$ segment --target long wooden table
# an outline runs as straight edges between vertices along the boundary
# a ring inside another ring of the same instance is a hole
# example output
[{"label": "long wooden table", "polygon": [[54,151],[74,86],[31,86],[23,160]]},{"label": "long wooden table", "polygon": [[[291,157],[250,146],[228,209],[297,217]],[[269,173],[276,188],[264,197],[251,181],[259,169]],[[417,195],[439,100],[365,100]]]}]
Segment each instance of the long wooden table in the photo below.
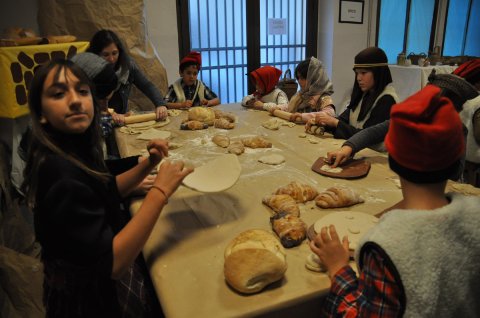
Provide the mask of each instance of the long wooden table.
[{"label": "long wooden table", "polygon": [[[163,210],[143,251],[160,301],[167,317],[318,317],[322,299],[328,292],[331,283],[326,274],[311,272],[305,268],[305,261],[310,252],[307,240],[302,245],[287,250],[288,269],[283,280],[274,284],[257,294],[248,296],[242,295],[229,288],[223,277],[224,250],[229,241],[243,231],[255,228],[270,230],[269,209],[262,204],[262,197],[273,192],[277,188],[293,181],[311,184],[321,191],[335,184],[344,184],[359,191],[366,202],[349,208],[323,210],[315,206],[313,201],[300,206],[302,218],[309,226],[326,214],[341,210],[362,212],[375,214],[401,200],[401,191],[392,179],[395,175],[388,167],[386,155],[370,150],[364,150],[356,155],[366,157],[371,163],[371,170],[367,177],[355,180],[344,180],[325,177],[311,171],[311,166],[318,157],[341,146],[344,140],[335,140],[329,134],[319,137],[300,138],[305,126],[283,127],[275,131],[262,127],[261,123],[272,118],[267,112],[247,110],[236,104],[218,105],[221,110],[233,112],[239,119],[234,130],[222,130],[211,127],[205,130],[185,131],[179,129],[181,120],[186,119],[186,113],[171,118],[171,123],[161,129],[172,132],[171,141],[184,145],[169,152],[172,160],[184,160],[196,167],[226,151],[211,142],[211,137],[218,133],[227,134],[232,139],[256,135],[264,136],[274,144],[272,149],[248,149],[239,158],[242,168],[241,177],[233,187],[221,193],[206,194],[196,192],[181,186]],[[135,135],[127,135],[116,131],[117,141],[122,156],[136,155],[145,148],[146,141],[138,141]],[[258,162],[258,158],[269,153],[277,153],[286,157],[286,162],[277,167]],[[141,198],[133,202],[131,210],[134,215],[141,203]]]}]

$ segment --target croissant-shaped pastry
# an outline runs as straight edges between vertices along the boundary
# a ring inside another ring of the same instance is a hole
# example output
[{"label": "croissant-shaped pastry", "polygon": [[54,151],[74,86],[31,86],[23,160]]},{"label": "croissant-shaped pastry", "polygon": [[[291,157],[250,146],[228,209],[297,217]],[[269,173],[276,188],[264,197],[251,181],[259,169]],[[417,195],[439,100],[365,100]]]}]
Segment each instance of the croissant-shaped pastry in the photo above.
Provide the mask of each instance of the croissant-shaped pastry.
[{"label": "croissant-shaped pastry", "polygon": [[296,216],[300,216],[300,211],[294,199],[290,195],[284,194],[274,194],[272,195],[268,195],[263,198],[262,202],[269,207],[276,213],[285,212],[292,215]]},{"label": "croissant-shaped pastry", "polygon": [[220,134],[216,134],[218,135],[213,136],[212,141],[217,145],[223,148],[225,148],[229,146],[230,144],[230,139],[228,136]]},{"label": "croissant-shaped pastry", "polygon": [[245,150],[244,146],[240,141],[236,141],[231,143],[230,144],[227,149],[229,153],[232,153],[238,155],[242,154]]},{"label": "croissant-shaped pastry", "polygon": [[197,130],[204,129],[208,128],[208,124],[200,122],[201,121],[191,120],[181,124],[180,128],[183,130]]},{"label": "croissant-shaped pastry", "polygon": [[242,144],[243,142],[244,146],[251,148],[270,148],[272,147],[272,143],[263,138],[259,136],[254,136],[256,137],[250,137],[242,139]]},{"label": "croissant-shaped pastry", "polygon": [[232,129],[234,128],[234,124],[228,121],[228,120],[224,118],[214,119],[214,126],[215,128],[226,129]]},{"label": "croissant-shaped pastry", "polygon": [[301,184],[295,181],[293,181],[285,186],[281,187],[276,190],[275,194],[287,194],[291,196],[298,203],[302,203],[313,200],[318,194],[317,190],[311,186],[307,184]]},{"label": "croissant-shaped pastry", "polygon": [[271,217],[270,221],[273,229],[280,239],[281,244],[286,248],[288,248],[300,245],[302,241],[306,238],[306,233],[307,227],[305,223],[297,216],[282,212]]},{"label": "croissant-shaped pastry", "polygon": [[224,118],[225,119],[231,123],[235,122],[236,117],[232,113],[224,112],[218,109],[213,109],[215,116],[216,119]]},{"label": "croissant-shaped pastry", "polygon": [[337,186],[326,189],[326,191],[319,193],[315,200],[316,205],[321,208],[334,208],[350,206],[355,204],[364,202],[364,201],[357,192],[350,188],[343,186]]}]

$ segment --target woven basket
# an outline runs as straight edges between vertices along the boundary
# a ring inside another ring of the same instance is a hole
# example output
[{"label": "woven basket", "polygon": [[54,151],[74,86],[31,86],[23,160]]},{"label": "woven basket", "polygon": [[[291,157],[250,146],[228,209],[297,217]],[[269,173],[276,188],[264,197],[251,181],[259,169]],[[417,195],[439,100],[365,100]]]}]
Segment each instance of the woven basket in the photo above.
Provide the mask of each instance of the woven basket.
[{"label": "woven basket", "polygon": [[278,82],[277,87],[285,92],[289,100],[290,100],[292,96],[296,93],[298,88],[298,84],[296,80],[291,77],[291,73],[290,69],[287,69],[284,74],[283,78]]}]

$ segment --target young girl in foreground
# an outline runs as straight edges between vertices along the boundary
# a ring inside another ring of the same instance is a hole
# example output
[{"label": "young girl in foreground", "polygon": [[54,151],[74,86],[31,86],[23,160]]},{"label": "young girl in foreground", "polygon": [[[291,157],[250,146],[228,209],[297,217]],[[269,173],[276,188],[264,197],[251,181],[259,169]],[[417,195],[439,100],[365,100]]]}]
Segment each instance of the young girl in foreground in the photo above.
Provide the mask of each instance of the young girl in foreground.
[{"label": "young girl in foreground", "polygon": [[26,170],[24,186],[27,202],[34,212],[36,238],[42,246],[42,258],[45,274],[44,295],[47,317],[149,317],[159,312],[159,307],[153,290],[144,289],[150,284],[148,274],[141,265],[139,255],[163,207],[185,176],[192,172],[180,162],[176,163],[165,162],[161,167],[152,189],[148,192],[138,212],[127,224],[122,217],[120,201],[168,154],[168,143],[162,140],[155,140],[146,145],[151,157],[126,172],[115,177],[109,174],[103,160],[99,120],[99,110],[92,96],[92,88],[85,73],[70,61],[59,60],[39,69],[33,78],[29,93],[29,103],[33,133]]}]

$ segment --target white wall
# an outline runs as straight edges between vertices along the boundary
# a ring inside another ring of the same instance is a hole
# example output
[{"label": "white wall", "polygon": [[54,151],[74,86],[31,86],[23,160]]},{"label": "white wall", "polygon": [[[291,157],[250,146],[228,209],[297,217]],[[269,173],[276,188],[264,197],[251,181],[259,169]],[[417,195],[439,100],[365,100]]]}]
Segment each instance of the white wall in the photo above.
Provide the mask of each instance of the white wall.
[{"label": "white wall", "polygon": [[363,24],[339,23],[339,1],[335,0],[328,0],[326,1],[319,1],[319,27],[318,50],[318,58],[323,61],[334,86],[334,92],[333,99],[337,110],[337,114],[343,110],[350,97],[351,90],[354,82],[354,74],[352,69],[355,55],[366,47],[375,45],[375,38],[376,0],[366,0],[364,4],[364,9]]},{"label": "white wall", "polygon": [[[342,110],[346,102],[349,98],[354,79],[354,75],[352,69],[354,56],[363,49],[375,43],[375,32],[369,30],[375,30],[376,8],[377,0],[365,0],[364,24],[338,23],[339,9],[339,0],[319,0],[319,23],[318,52],[317,57],[323,62],[334,85],[334,93],[333,98],[338,112]],[[170,84],[178,78],[178,67],[179,59],[176,4],[176,0],[145,0],[145,11],[148,35],[167,71],[168,81]],[[15,26],[30,27],[38,32],[37,17],[37,0],[0,0],[0,30],[8,26]],[[20,12],[18,8],[22,8]]]}]

